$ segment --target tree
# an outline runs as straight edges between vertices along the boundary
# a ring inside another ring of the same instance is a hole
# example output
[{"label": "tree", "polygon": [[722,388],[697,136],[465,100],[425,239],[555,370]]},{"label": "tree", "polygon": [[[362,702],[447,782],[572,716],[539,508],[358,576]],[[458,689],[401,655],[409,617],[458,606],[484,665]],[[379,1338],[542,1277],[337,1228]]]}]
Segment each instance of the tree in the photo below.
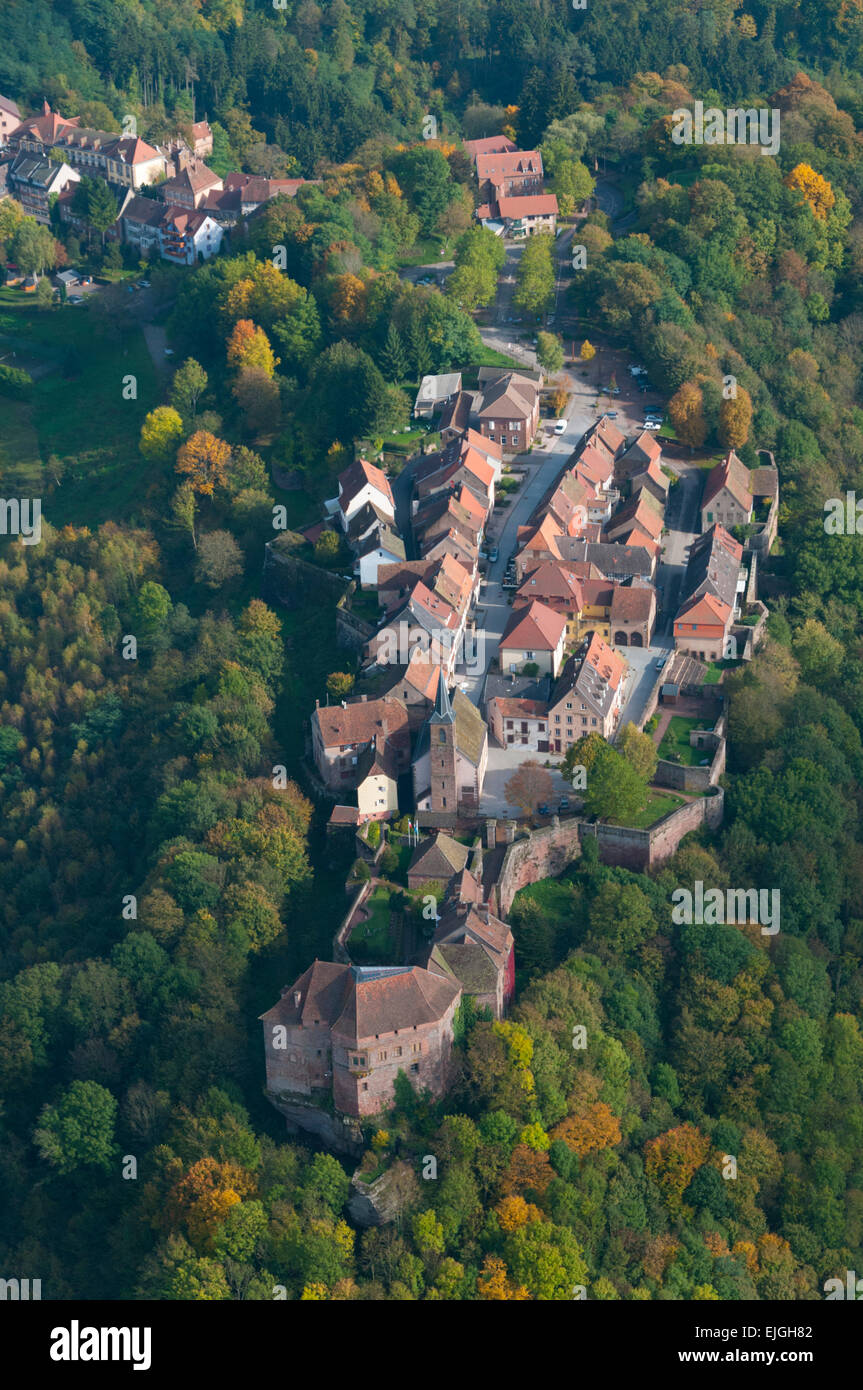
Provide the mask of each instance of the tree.
[{"label": "tree", "polygon": [[623,728],[618,739],[618,746],[621,753],[634,768],[640,777],[648,784],[652,780],[658,760],[658,749],[650,736],[638,730],[633,723],[629,722]]},{"label": "tree", "polygon": [[55,292],[49,280],[43,278],[37,285],[34,298],[37,305],[40,309],[46,309],[51,307],[54,302]]},{"label": "tree", "polygon": [[537,359],[547,375],[553,375],[562,369],[564,362],[564,353],[562,341],[559,335],[543,331],[540,331],[537,336]]},{"label": "tree", "polygon": [[752,417],[752,402],[749,393],[738,383],[734,397],[723,399],[720,406],[717,434],[721,444],[728,449],[739,449],[748,442]]},{"label": "tree", "polygon": [[329,674],[326,681],[326,687],[329,694],[334,700],[339,701],[344,699],[350,694],[355,682],[355,677],[350,673],[336,671]]},{"label": "tree", "polygon": [[407,376],[409,368],[408,358],[402,337],[395,323],[390,320],[384,345],[380,355],[380,366],[386,380],[392,382],[399,382],[404,380]]},{"label": "tree", "polygon": [[634,766],[607,744],[599,755],[588,773],[585,794],[585,804],[590,814],[602,820],[611,819],[624,823],[634,818],[645,805],[647,798],[646,780],[638,774]]},{"label": "tree", "polygon": [[106,1172],[110,1168],[118,1151],[113,1137],[118,1104],[111,1092],[96,1082],[76,1080],[63,1092],[58,1104],[43,1106],[33,1138],[40,1156],[64,1175],[84,1166],[95,1166]]},{"label": "tree", "polygon": [[19,224],[14,237],[12,252],[15,262],[26,275],[41,275],[45,269],[53,268],[56,262],[56,243],[49,229],[28,216]]},{"label": "tree", "polygon": [[586,338],[582,345],[580,353],[581,360],[586,362],[592,360],[596,355],[596,350],[590,342]]},{"label": "tree", "polygon": [[704,443],[707,433],[707,424],[704,414],[704,404],[702,390],[695,382],[687,381],[682,384],[670,401],[668,408],[671,421],[678,439],[691,448],[699,447]]},{"label": "tree", "polygon": [[228,364],[238,370],[245,367],[253,367],[265,372],[267,376],[272,377],[278,361],[275,357],[266,333],[249,319],[240,319],[234,326],[227,345],[227,356]]},{"label": "tree", "polygon": [[330,565],[337,562],[340,557],[342,546],[341,539],[336,531],[328,528],[323,531],[315,542],[314,551],[314,556],[317,563],[326,565]]},{"label": "tree", "polygon": [[657,1184],[670,1210],[679,1214],[683,1208],[683,1195],[697,1170],[706,1162],[710,1148],[710,1141],[692,1124],[687,1122],[652,1139],[645,1146],[645,1170],[648,1177]]},{"label": "tree", "polygon": [[86,221],[89,227],[100,233],[101,246],[104,250],[106,232],[116,223],[118,214],[117,201],[108,184],[104,179],[82,175],[75,189],[72,200],[72,211]]},{"label": "tree", "polygon": [[245,365],[241,369],[232,387],[232,393],[243,416],[245,427],[251,435],[272,435],[278,429],[281,418],[280,392],[276,382],[262,367]]},{"label": "tree", "polygon": [[172,405],[180,415],[194,420],[197,413],[198,402],[206,390],[208,383],[208,375],[201,365],[193,358],[188,358],[177,370],[172,381],[170,397]]},{"label": "tree", "polygon": [[184,443],[178,452],[176,468],[179,473],[187,475],[194,491],[201,495],[212,496],[216,488],[225,486],[227,479],[227,470],[231,455],[230,446],[206,430],[199,430]]},{"label": "tree", "polygon": [[174,456],[183,435],[183,423],[180,414],[171,406],[159,406],[146,416],[142,425],[139,443],[140,452],[149,461],[155,463],[164,463]]},{"label": "tree", "polygon": [[785,179],[786,186],[802,194],[803,199],[810,208],[817,220],[825,221],[837,202],[831,184],[814,170],[809,164],[800,163],[793,168]]},{"label": "tree", "polygon": [[525,760],[505,784],[505,793],[508,804],[517,806],[528,816],[533,815],[540,805],[549,803],[554,793],[554,784],[550,772],[534,760]]},{"label": "tree", "polygon": [[547,233],[538,233],[528,238],[524,246],[516,274],[516,286],[513,297],[513,303],[521,312],[538,316],[550,306],[554,291],[553,238]]},{"label": "tree", "polygon": [[197,560],[195,573],[196,581],[205,583],[211,589],[219,588],[242,573],[243,567],[242,552],[230,533],[224,530],[214,530],[201,536],[197,549]]},{"label": "tree", "polygon": [[190,483],[183,483],[177,489],[172,499],[171,510],[174,524],[179,530],[187,533],[192,542],[193,548],[197,551],[196,520],[196,498],[194,490]]}]

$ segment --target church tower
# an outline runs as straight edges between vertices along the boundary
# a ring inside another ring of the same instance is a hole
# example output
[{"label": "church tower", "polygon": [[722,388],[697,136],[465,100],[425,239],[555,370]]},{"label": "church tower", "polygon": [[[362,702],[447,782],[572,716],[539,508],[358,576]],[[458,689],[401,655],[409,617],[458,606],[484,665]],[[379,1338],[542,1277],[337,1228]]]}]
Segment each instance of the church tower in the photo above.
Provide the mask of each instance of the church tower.
[{"label": "church tower", "polygon": [[456,812],[458,804],[456,735],[456,722],[449,696],[444,671],[440,668],[435,708],[429,719],[431,810]]}]

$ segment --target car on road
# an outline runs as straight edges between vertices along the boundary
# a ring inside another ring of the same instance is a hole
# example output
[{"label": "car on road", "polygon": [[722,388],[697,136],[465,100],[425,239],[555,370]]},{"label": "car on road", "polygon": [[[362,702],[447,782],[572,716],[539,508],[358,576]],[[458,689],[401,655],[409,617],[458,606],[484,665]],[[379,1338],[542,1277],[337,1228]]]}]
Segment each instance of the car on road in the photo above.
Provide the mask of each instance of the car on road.
[{"label": "car on road", "polygon": [[560,419],[555,422],[554,429],[554,433],[557,435],[563,435],[566,431],[568,422],[564,419]]},{"label": "car on road", "polygon": [[488,558],[491,563],[495,562],[499,557],[499,547],[496,545],[490,545],[488,549]]},{"label": "car on road", "polygon": [[568,796],[562,796],[559,801],[559,811],[568,810],[570,807],[570,802]]},{"label": "car on road", "polygon": [[641,428],[646,431],[656,431],[660,430],[662,426],[660,421],[652,420],[645,420],[642,425]]},{"label": "car on road", "polygon": [[656,670],[662,670],[667,662],[667,654],[663,654],[656,658],[655,664]]},{"label": "car on road", "polygon": [[83,296],[79,295],[69,295],[67,302],[71,305],[79,305],[83,303]]},{"label": "car on road", "polygon": [[605,412],[607,418],[613,420],[619,417],[618,416],[619,412],[615,410]]},{"label": "car on road", "polygon": [[550,815],[550,808],[548,804],[542,802],[537,808],[538,814],[543,815]]}]

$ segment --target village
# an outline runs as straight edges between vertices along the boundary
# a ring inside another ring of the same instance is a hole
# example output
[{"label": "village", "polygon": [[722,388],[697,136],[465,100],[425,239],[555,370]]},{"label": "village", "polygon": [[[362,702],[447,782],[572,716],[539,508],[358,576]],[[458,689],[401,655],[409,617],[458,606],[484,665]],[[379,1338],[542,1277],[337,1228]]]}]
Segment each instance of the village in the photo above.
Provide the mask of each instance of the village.
[{"label": "village", "polygon": [[[564,869],[592,836],[604,861],[647,870],[671,856],[689,830],[721,823],[725,746],[724,669],[751,658],[761,639],[768,611],[758,597],[758,565],[777,535],[778,473],[770,455],[750,471],[732,449],[708,471],[687,460],[679,446],[666,458],[658,432],[662,411],[621,408],[614,384],[607,391],[611,408],[596,412],[602,388],[570,373],[566,408],[555,416],[548,407],[549,382],[533,353],[520,350],[526,366],[478,369],[424,377],[413,414],[435,431],[434,442],[393,473],[367,447],[342,474],[321,522],[303,532],[312,547],[330,530],[353,557],[349,594],[339,615],[341,639],[359,663],[356,686],[344,699],[317,704],[309,719],[308,767],[319,796],[332,802],[329,831],[354,837],[358,854],[348,912],[334,940],[333,963],[316,961],[264,1016],[268,1094],[292,1125],[311,1129],[336,1145],[360,1144],[362,1123],[391,1102],[398,1072],[436,1095],[445,1091],[457,1009],[466,997],[489,1017],[503,1019],[514,990],[515,959],[507,912],[519,886]],[[590,823],[570,751],[591,733],[613,746],[628,727],[648,732],[659,750],[645,812],[634,825]],[[472,149],[481,191],[489,198],[476,215],[512,243],[554,227],[555,199],[543,194],[539,152],[516,151],[508,142],[477,141]],[[295,537],[268,546],[268,574],[276,596],[297,577]],[[404,889],[424,902],[422,922],[411,916]],[[317,1102],[330,1096],[336,1122]],[[401,885],[391,882],[393,862],[403,870]],[[633,386],[646,372],[631,363]]]}]

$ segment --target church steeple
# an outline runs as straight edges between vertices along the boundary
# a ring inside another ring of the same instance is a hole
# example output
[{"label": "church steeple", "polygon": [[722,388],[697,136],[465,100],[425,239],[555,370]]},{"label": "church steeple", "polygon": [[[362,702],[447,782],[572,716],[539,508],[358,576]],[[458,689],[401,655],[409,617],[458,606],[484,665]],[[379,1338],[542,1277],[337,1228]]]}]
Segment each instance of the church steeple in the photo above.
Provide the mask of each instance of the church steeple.
[{"label": "church steeple", "polygon": [[454,724],[455,718],[449,696],[444,670],[440,666],[435,708],[430,718],[430,723],[434,725],[447,724]]}]

